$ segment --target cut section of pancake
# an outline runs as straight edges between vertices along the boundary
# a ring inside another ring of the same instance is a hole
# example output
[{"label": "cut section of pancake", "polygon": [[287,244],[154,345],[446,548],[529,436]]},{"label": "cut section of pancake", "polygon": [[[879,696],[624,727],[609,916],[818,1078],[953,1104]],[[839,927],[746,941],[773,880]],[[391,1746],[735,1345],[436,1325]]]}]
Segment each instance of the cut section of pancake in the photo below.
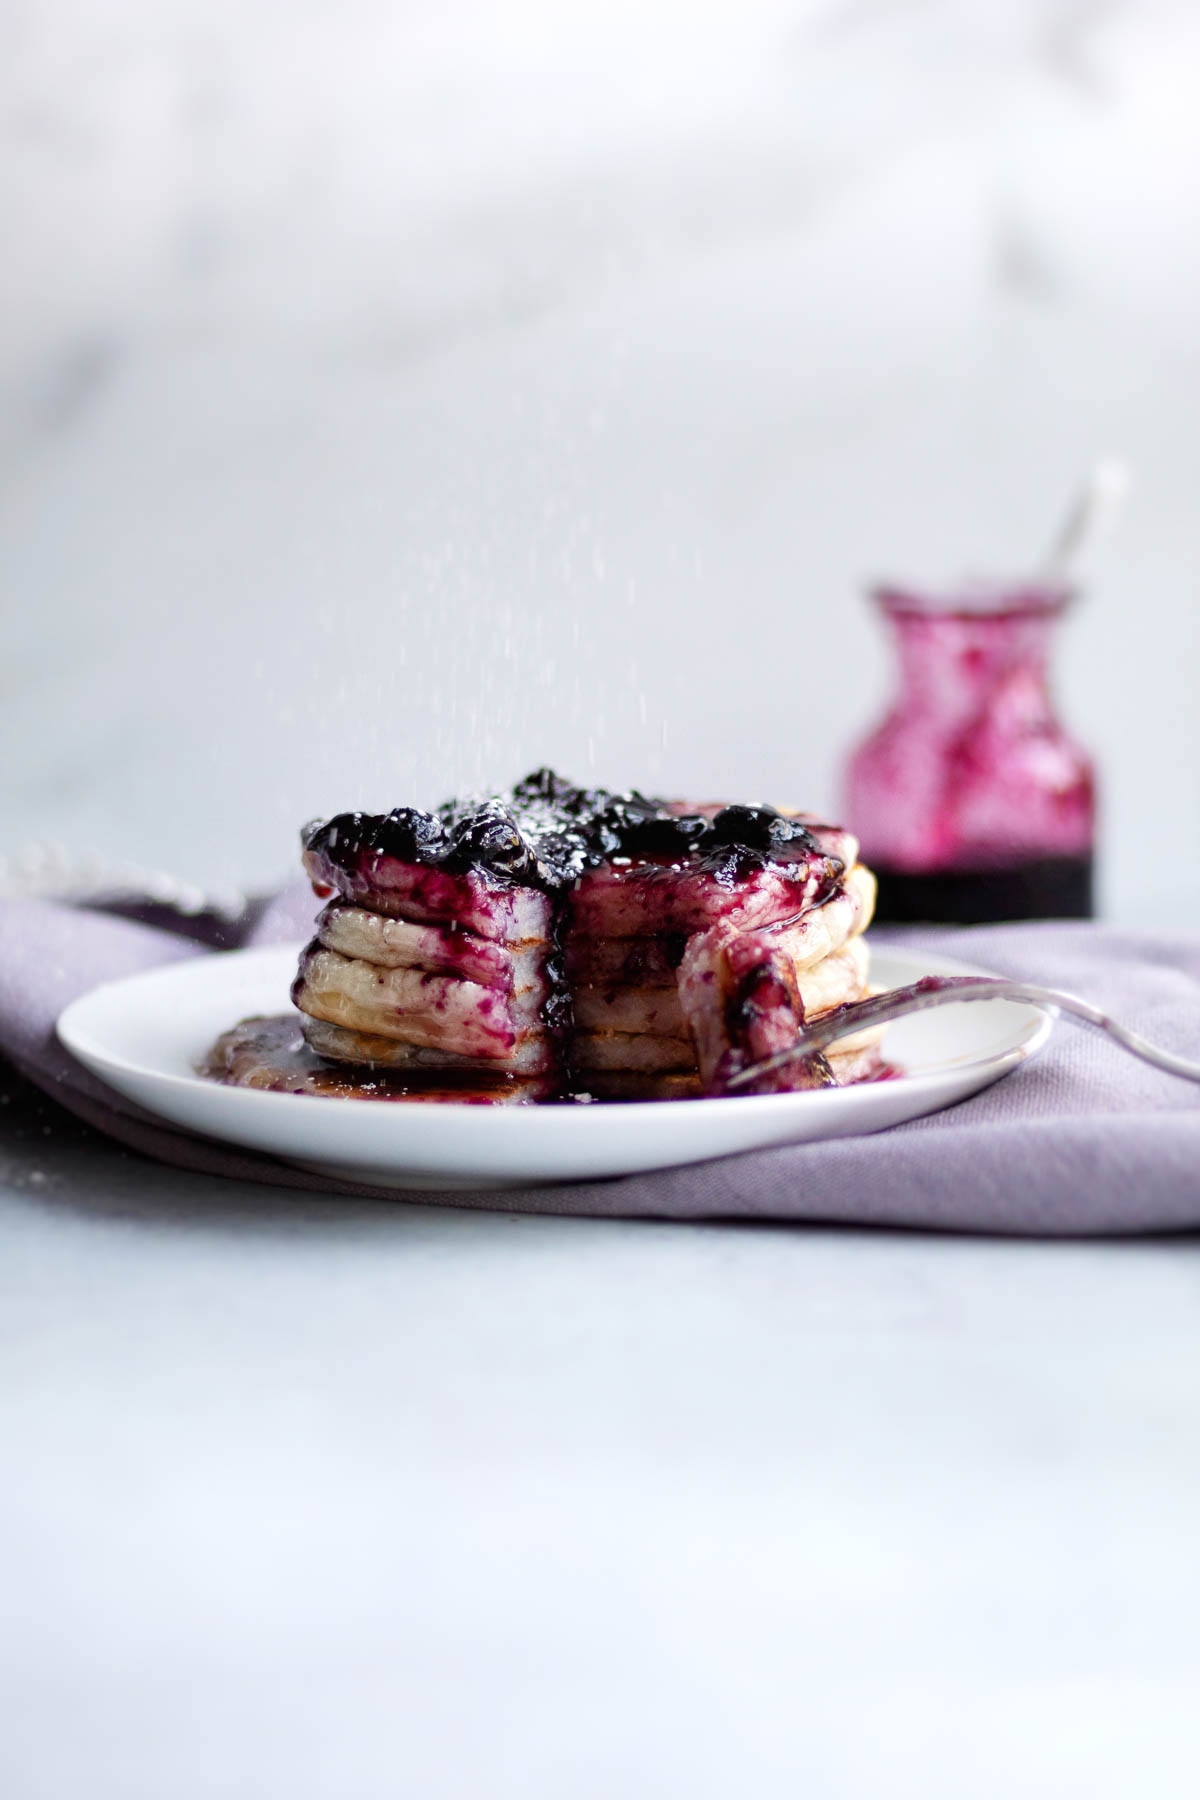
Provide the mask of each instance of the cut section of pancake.
[{"label": "cut section of pancake", "polygon": [[544,939],[529,940],[509,946],[454,926],[436,925],[376,913],[363,908],[334,903],[325,909],[317,920],[317,936],[322,945],[345,956],[385,968],[407,968],[456,977],[505,991],[529,987],[538,981],[549,945]]},{"label": "cut section of pancake", "polygon": [[687,1072],[665,1073],[593,1070],[578,1079],[581,1084],[596,1101],[653,1101],[694,1099],[701,1097],[703,1092],[698,1073],[694,1069]]},{"label": "cut section of pancake", "polygon": [[381,851],[365,849],[346,860],[336,860],[327,848],[308,849],[304,853],[304,865],[312,881],[326,892],[332,890],[355,905],[377,913],[419,922],[449,925],[502,944],[543,940],[549,937],[554,909],[548,893],[495,879],[477,869],[456,873],[418,863],[402,861]]},{"label": "cut section of pancake", "polygon": [[607,1071],[648,1072],[657,1074],[694,1071],[696,1064],[695,1052],[690,1040],[644,1033],[592,1032],[576,1032],[571,1044],[571,1062],[579,1080],[596,1070]]},{"label": "cut section of pancake", "polygon": [[[687,932],[662,932],[652,935],[614,936],[578,931],[569,934],[564,947],[564,962],[571,982],[601,988],[619,986],[675,988],[677,969],[687,942]],[[873,914],[876,889],[875,875],[861,863],[848,870],[842,886],[828,899],[807,912],[764,927],[799,972],[817,964],[867,929]]]},{"label": "cut section of pancake", "polygon": [[[689,943],[679,970],[679,998],[692,1038],[705,1092],[716,1095],[727,1091],[732,1080],[794,1043],[806,1017],[793,968],[767,934],[719,929],[696,935]],[[826,1058],[815,1053],[761,1073],[741,1087],[747,1093],[777,1093],[832,1086],[837,1080]]]},{"label": "cut section of pancake", "polygon": [[303,1013],[348,1029],[397,1039],[409,1045],[474,1057],[504,1059],[522,1036],[545,1032],[539,1009],[547,994],[545,981],[510,994],[469,981],[408,968],[382,968],[314,944],[303,955],[291,998]]},{"label": "cut section of pancake", "polygon": [[[615,1102],[687,1100],[705,1097],[698,1071],[659,1074],[647,1072],[593,1070],[578,1078],[595,1100]],[[856,1048],[843,1049],[840,1043],[824,1055],[838,1086],[844,1086],[878,1076],[885,1066],[879,1054],[878,1041],[882,1031],[859,1035],[872,1039]]]},{"label": "cut section of pancake", "polygon": [[679,1004],[677,992],[663,988],[610,988],[577,987],[571,992],[575,1023],[578,1030],[660,1035],[686,1039],[688,1035]]}]

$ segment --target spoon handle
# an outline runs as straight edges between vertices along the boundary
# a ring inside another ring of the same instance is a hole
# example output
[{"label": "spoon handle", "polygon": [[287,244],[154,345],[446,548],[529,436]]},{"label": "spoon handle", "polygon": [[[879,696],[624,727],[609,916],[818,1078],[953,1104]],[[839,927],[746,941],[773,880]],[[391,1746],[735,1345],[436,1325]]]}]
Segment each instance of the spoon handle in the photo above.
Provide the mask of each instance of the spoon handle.
[{"label": "spoon handle", "polygon": [[821,1050],[844,1036],[937,1006],[979,1000],[1004,999],[1035,1004],[1056,1015],[1062,1013],[1103,1032],[1131,1054],[1161,1070],[1184,1079],[1200,1082],[1200,1064],[1154,1045],[1081,998],[1062,992],[1013,979],[969,977],[928,977],[916,983],[835,1008],[805,1028],[792,1045],[739,1072],[727,1085],[732,1090],[795,1059]]}]

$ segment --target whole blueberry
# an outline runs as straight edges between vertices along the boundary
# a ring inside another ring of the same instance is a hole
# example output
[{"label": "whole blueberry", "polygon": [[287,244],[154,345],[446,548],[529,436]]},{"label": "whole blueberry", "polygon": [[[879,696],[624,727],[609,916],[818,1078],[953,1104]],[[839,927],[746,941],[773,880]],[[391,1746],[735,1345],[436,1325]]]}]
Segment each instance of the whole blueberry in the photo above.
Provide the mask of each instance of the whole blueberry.
[{"label": "whole blueberry", "polygon": [[479,865],[505,874],[514,875],[525,873],[531,866],[534,860],[526,842],[509,813],[501,806],[485,806],[465,818],[455,830],[453,849],[455,860],[464,866]]},{"label": "whole blueberry", "polygon": [[400,807],[389,813],[383,821],[379,834],[382,846],[402,857],[420,861],[434,861],[445,849],[447,840],[445,828],[436,817],[418,808]]}]

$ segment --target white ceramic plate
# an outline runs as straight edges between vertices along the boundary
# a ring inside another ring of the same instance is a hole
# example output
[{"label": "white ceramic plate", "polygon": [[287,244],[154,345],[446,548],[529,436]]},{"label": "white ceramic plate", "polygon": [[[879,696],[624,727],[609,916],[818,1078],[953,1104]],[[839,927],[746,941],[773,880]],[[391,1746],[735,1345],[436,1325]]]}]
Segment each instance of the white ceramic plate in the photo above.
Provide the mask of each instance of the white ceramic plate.
[{"label": "white ceramic plate", "polygon": [[[197,1134],[266,1152],[296,1165],[374,1185],[419,1188],[487,1188],[607,1177],[703,1161],[755,1148],[873,1132],[948,1106],[1005,1075],[1045,1044],[1053,1021],[1036,1007],[994,1000],[932,1010],[889,1027],[885,1054],[904,1072],[898,1079],[835,1090],[675,1102],[489,1108],[469,1105],[400,1103],[294,1095],[225,1087],[197,1076],[194,1068],[217,1035],[247,1015],[287,1011],[299,945],[215,955],[170,965],[100,987],[68,1006],[57,1022],[60,1041],[94,1073],[139,1106]],[[876,951],[872,980],[890,988],[930,975],[982,973],[957,961]]]}]

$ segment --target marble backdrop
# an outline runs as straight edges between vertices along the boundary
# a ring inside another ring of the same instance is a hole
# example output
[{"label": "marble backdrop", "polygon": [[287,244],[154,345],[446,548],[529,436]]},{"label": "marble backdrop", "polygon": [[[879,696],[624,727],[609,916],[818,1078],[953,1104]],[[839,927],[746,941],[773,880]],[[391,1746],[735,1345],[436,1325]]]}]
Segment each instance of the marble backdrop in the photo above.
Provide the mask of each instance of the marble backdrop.
[{"label": "marble backdrop", "polygon": [[1113,917],[1164,922],[1195,917],[1200,899],[1200,537],[1194,491],[1200,446],[1200,11],[1180,0],[739,0],[416,5],[42,0],[7,10],[0,31],[0,563],[0,853],[53,839],[215,884],[274,881],[293,864],[296,823],[324,809],[428,800],[550,760],[585,778],[836,807],[841,753],[880,709],[890,670],[861,591],[871,574],[1020,569],[1037,557],[1079,475],[1097,452],[1124,452],[1137,472],[1134,502],[1061,646],[1062,707],[1105,767],[1105,903]]}]

